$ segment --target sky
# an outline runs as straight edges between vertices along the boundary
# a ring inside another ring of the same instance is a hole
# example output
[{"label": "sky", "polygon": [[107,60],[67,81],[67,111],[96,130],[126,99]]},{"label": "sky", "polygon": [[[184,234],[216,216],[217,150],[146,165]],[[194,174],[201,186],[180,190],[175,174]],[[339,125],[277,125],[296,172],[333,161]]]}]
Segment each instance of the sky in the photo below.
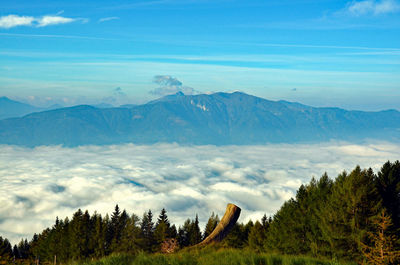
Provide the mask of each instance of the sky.
[{"label": "sky", "polygon": [[[295,101],[314,106],[335,106],[351,109],[369,110],[400,109],[400,1],[396,0],[270,0],[160,0],[138,1],[117,0],[113,1],[41,0],[35,1],[15,0],[0,2],[0,96],[5,96],[40,106],[46,106],[57,103],[66,106],[78,104],[106,103],[115,105],[131,103],[139,104],[179,90],[189,93],[203,93],[240,91],[272,100],[284,100]],[[160,89],[159,76],[180,82],[165,89]]]},{"label": "sky", "polygon": [[10,240],[14,245],[24,238],[31,239],[33,235],[54,224],[56,216],[63,219],[71,216],[79,208],[104,215],[113,211],[115,204],[131,213],[141,216],[151,208],[156,217],[164,207],[172,223],[181,226],[187,218],[193,218],[198,214],[202,230],[212,211],[222,217],[228,203],[236,203],[242,210],[239,222],[260,220],[263,215],[272,216],[285,201],[293,197],[302,183],[309,183],[312,177],[318,178],[326,172],[332,179],[345,170],[349,172],[359,165],[363,168],[372,168],[376,173],[387,160],[394,161],[400,157],[400,145],[395,143],[375,142],[368,142],[362,145],[343,142],[328,142],[308,145],[302,144],[283,144],[252,146],[184,146],[176,144],[88,146],[72,148],[64,148],[60,146],[44,146],[33,148],[0,145],[0,235]]}]

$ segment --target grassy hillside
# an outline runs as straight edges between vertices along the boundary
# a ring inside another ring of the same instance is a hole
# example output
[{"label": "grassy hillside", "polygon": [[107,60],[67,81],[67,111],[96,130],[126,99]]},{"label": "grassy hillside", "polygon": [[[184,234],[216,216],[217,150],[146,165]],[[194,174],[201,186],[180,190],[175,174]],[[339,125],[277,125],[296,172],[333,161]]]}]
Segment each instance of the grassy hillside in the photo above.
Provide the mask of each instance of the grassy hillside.
[{"label": "grassy hillside", "polygon": [[108,257],[95,261],[71,263],[68,265],[168,265],[240,265],[349,265],[353,263],[341,263],[334,261],[324,260],[320,260],[312,258],[299,256],[287,256],[268,254],[261,254],[250,250],[228,249],[223,248],[219,249],[212,247],[208,247],[200,250],[198,249],[184,250],[174,254],[149,254],[141,253],[136,256],[133,256],[121,254],[114,254]]}]

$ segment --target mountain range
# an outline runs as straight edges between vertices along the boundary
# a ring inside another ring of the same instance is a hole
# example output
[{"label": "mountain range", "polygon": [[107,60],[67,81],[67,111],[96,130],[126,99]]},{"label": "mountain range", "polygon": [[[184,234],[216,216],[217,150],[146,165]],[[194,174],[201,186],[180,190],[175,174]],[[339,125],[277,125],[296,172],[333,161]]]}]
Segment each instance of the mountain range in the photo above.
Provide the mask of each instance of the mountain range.
[{"label": "mountain range", "polygon": [[239,92],[189,95],[178,92],[177,94],[166,96],[142,105],[127,105],[116,108],[99,108],[87,105],[82,105],[32,113],[24,116],[0,120],[0,144],[10,144],[27,146],[54,145],[76,146],[81,145],[96,144],[100,145],[125,143],[146,144],[161,142],[174,142],[186,144],[212,144],[217,145],[279,143],[317,142],[331,140],[342,140],[361,141],[365,139],[374,139],[396,141],[400,141],[400,112],[396,110],[388,110],[376,112],[350,111],[338,108],[317,108],[286,101],[272,101]]}]

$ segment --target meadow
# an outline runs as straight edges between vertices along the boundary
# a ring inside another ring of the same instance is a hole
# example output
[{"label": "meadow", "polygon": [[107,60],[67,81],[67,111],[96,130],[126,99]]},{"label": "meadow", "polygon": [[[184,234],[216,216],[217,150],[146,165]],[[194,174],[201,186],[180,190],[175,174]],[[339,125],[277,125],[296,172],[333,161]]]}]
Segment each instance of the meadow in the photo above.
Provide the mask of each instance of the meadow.
[{"label": "meadow", "polygon": [[140,253],[136,256],[123,254],[114,254],[96,261],[76,262],[72,262],[67,265],[351,265],[357,263],[349,263],[332,260],[325,260],[312,258],[304,256],[294,256],[273,254],[259,253],[249,249],[242,249],[220,248],[214,246],[210,246],[202,249],[194,248],[187,250],[182,250],[173,254],[152,254]]}]

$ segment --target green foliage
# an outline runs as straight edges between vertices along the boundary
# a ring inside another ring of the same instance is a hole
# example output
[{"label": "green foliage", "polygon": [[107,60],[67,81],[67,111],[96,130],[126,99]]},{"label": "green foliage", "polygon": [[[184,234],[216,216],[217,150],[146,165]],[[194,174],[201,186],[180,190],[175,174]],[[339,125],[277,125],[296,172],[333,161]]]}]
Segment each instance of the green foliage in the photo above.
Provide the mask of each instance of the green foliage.
[{"label": "green foliage", "polygon": [[146,213],[144,213],[141,224],[142,240],[142,246],[144,250],[148,252],[152,252],[156,244],[154,237],[154,224],[152,219],[153,217],[151,210],[150,210]]},{"label": "green foliage", "polygon": [[213,211],[211,215],[209,218],[205,227],[203,235],[203,239],[205,239],[208,235],[212,234],[211,233],[215,228],[219,222],[220,221],[218,215],[215,215]]},{"label": "green foliage", "polygon": [[176,238],[177,233],[176,230],[175,226],[171,226],[166,213],[166,210],[163,208],[161,211],[156,223],[154,233],[154,238],[156,242],[157,248],[157,250],[159,250],[162,243],[163,242],[168,238]]},{"label": "green foliage", "polygon": [[258,252],[262,252],[264,248],[264,244],[266,240],[267,230],[258,220],[250,230],[248,237],[248,243],[250,248],[257,251]]},{"label": "green foliage", "polygon": [[392,163],[388,160],[382,167],[380,171],[376,177],[376,183],[377,189],[382,199],[382,204],[388,211],[395,227],[400,228],[400,174],[400,162],[398,161]]},{"label": "green foliage", "polygon": [[202,249],[192,249],[189,251],[183,251],[173,254],[166,255],[162,254],[153,254],[139,253],[136,257],[124,255],[113,255],[98,261],[83,263],[74,263],[69,265],[153,265],[338,265],[345,264],[349,265],[352,263],[340,263],[332,261],[299,256],[286,256],[266,254],[262,254],[249,250],[227,249],[212,246]]},{"label": "green foliage", "polygon": [[199,225],[198,217],[197,213],[195,219],[196,220],[193,220],[187,219],[182,227],[179,227],[177,236],[180,247],[184,247],[191,246],[195,245],[201,242],[202,238],[202,236]]},{"label": "green foliage", "polygon": [[8,239],[3,239],[0,235],[0,264],[6,264],[11,261],[13,256],[13,252],[12,247]]}]

